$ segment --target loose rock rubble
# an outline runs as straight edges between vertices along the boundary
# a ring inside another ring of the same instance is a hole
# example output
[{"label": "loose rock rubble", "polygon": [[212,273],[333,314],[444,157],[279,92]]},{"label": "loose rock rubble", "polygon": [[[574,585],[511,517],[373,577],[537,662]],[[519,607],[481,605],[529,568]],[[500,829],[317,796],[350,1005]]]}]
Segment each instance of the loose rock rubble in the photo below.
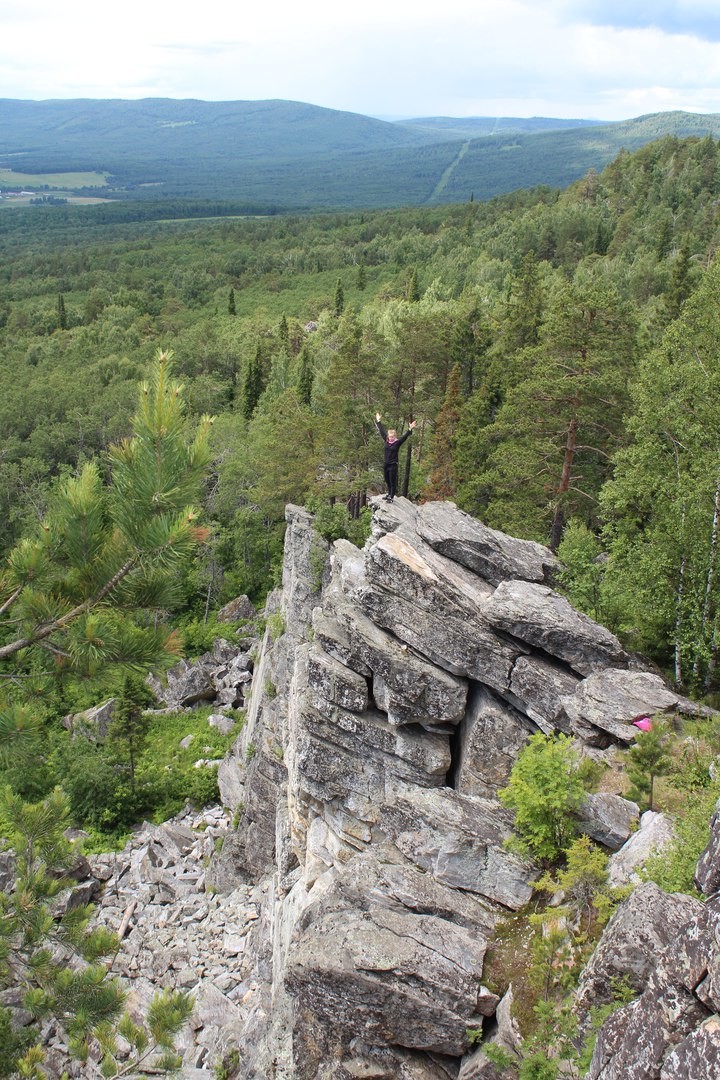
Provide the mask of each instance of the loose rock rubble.
[{"label": "loose rock rubble", "polygon": [[[248,945],[258,921],[263,892],[249,884],[238,884],[231,893],[223,896],[205,890],[205,873],[211,856],[233,830],[230,818],[221,807],[211,807],[199,812],[190,810],[161,825],[143,824],[122,852],[89,856],[89,883],[97,893],[95,922],[117,932],[126,927],[113,968],[128,988],[130,1011],[142,1016],[157,989],[188,991],[196,1001],[193,1013],[178,1042],[186,1077],[199,1070],[208,1077],[227,1051],[237,1048],[257,989],[252,973],[256,948]],[[50,1075],[86,1076],[85,1067],[70,1061],[61,1033],[53,1024],[45,1030]]]}]

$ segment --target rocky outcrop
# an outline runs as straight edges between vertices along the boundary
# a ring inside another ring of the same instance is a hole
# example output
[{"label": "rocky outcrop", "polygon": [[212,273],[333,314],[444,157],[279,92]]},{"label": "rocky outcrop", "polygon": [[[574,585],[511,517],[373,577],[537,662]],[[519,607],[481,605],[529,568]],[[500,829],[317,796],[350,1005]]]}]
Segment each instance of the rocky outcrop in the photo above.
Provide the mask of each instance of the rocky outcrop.
[{"label": "rocky outcrop", "polygon": [[695,881],[699,889],[708,896],[720,890],[720,800],[710,821],[710,839],[697,864],[695,876]]},{"label": "rocky outcrop", "polygon": [[720,989],[716,976],[720,951],[720,909],[717,899],[701,904],[684,897],[679,902],[692,907],[677,934],[655,958],[640,997],[611,1015],[599,1034],[588,1076],[590,1080],[708,1080],[717,1076],[718,1014],[720,1010]]},{"label": "rocky outcrop", "polygon": [[[245,721],[217,776],[225,810],[142,828],[122,854],[93,858],[82,896],[103,884],[99,919],[112,927],[127,926],[117,965],[140,1007],[158,986],[187,989],[195,998],[194,1018],[182,1037],[183,1080],[208,1076],[230,1050],[240,1050],[239,1080],[462,1080],[510,1078],[485,1052],[491,1042],[513,1055],[521,1040],[512,1013],[512,988],[501,998],[482,984],[486,951],[498,920],[528,904],[540,869],[508,849],[514,819],[497,798],[527,740],[536,732],[570,734],[581,752],[600,759],[632,742],[638,713],[689,712],[693,707],[625,653],[615,636],[577,612],[552,587],[558,563],[548,549],[495,532],[447,503],[373,502],[373,535],[362,551],[345,540],[330,545],[316,533],[308,511],[288,506],[282,588],[268,598],[262,643],[220,640],[198,662],[179,664],[154,690],[167,709],[213,704],[211,725],[230,730],[233,708],[245,708]],[[639,997],[608,1020],[597,1042],[592,1077],[699,1080],[719,1040],[720,936],[712,904],[665,894],[648,882],[638,886],[610,923],[581,983],[576,1008],[587,1025],[591,1006],[612,1001],[617,978],[626,977]],[[644,860],[670,835],[663,815],[645,814],[616,794],[589,795],[578,815],[578,828],[612,851],[612,880],[633,883]],[[705,891],[719,888],[720,812],[697,876]],[[58,1076],[66,1065],[58,1030],[47,1039]],[[243,598],[222,617],[255,617]]]},{"label": "rocky outcrop", "polygon": [[[551,587],[557,561],[545,548],[498,534],[446,503],[420,506],[401,500],[374,503],[373,535],[362,552],[345,540],[330,546],[313,532],[311,514],[289,506],[282,591],[269,600],[268,627],[255,671],[247,723],[219,773],[224,799],[240,813],[240,826],[218,861],[221,888],[262,877],[269,885],[261,916],[267,935],[255,967],[270,979],[242,1034],[243,1077],[320,1080],[325,1077],[457,1077],[470,1046],[467,1031],[500,1024],[505,1006],[481,987],[485,947],[499,914],[527,903],[538,869],[507,851],[513,819],[496,798],[526,740],[535,732],[565,732],[589,747],[626,746],[637,733],[631,722],[641,712],[688,708],[656,675],[642,671],[611,633],[578,613]],[[612,849],[625,848],[636,823],[635,806],[615,795],[590,798],[581,814],[583,830]],[[592,986],[609,978],[614,962],[598,960]],[[477,1054],[472,1064],[468,1055],[463,1076],[489,1075]]]}]

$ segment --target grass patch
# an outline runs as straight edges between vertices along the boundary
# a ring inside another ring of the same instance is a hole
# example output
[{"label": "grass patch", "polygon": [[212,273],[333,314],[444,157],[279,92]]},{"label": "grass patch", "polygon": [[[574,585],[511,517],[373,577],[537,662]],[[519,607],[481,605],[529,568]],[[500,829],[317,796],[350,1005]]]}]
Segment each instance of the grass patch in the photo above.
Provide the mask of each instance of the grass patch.
[{"label": "grass patch", "polygon": [[100,172],[75,172],[41,173],[34,174],[17,172],[7,169],[0,168],[0,187],[31,189],[46,187],[67,190],[72,190],[90,187],[102,187],[107,186],[107,175]]}]

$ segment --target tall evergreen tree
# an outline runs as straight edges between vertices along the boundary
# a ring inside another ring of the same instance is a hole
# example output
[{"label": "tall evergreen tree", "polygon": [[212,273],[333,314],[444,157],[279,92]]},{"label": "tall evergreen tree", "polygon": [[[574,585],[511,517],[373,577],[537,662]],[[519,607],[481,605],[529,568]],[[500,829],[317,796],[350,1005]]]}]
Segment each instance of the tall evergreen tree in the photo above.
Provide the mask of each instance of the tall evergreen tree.
[{"label": "tall evergreen tree", "polygon": [[627,381],[631,370],[635,346],[634,325],[627,308],[613,289],[600,282],[589,285],[568,285],[556,295],[544,325],[541,345],[534,351],[532,366],[525,379],[509,392],[494,422],[478,434],[486,444],[488,455],[484,480],[489,492],[488,523],[520,535],[548,542],[555,551],[562,537],[564,523],[571,515],[591,516],[602,484],[608,475],[611,455],[622,438]]},{"label": "tall evergreen tree", "polygon": [[334,313],[337,319],[342,315],[345,307],[344,289],[343,288],[342,280],[338,278],[336,286],[334,305]]},{"label": "tall evergreen tree", "polygon": [[303,404],[309,407],[311,403],[314,378],[314,373],[309,350],[306,345],[302,350],[300,355],[299,362],[298,385],[297,389],[300,400]]},{"label": "tall evergreen tree", "polygon": [[141,668],[171,660],[178,648],[174,635],[161,628],[141,627],[121,614],[145,609],[171,607],[177,596],[177,570],[208,533],[198,525],[198,512],[192,503],[209,460],[207,437],[210,419],[204,418],[195,437],[188,442],[180,386],[170,376],[171,353],[160,353],[150,379],[142,387],[132,437],[110,448],[107,461],[112,481],[106,485],[98,463],[85,464],[78,476],[62,483],[37,537],[22,540],[10,554],[0,574],[0,617],[9,629],[0,648],[0,662],[15,659],[31,648],[53,668],[92,673],[109,662],[123,662]]},{"label": "tall evergreen tree", "polygon": [[264,360],[262,346],[258,343],[256,350],[247,365],[242,390],[242,414],[246,420],[250,420],[256,409],[263,392],[265,383],[264,374]]},{"label": "tall evergreen tree", "polygon": [[235,316],[237,312],[236,305],[235,293],[234,288],[231,288],[229,293],[228,302],[228,314],[231,316]]},{"label": "tall evergreen tree", "polygon": [[454,499],[456,490],[455,464],[456,460],[456,441],[462,406],[460,365],[456,364],[451,371],[444,400],[435,422],[435,427],[430,454],[430,471],[427,482],[422,494],[424,499]]},{"label": "tall evergreen tree", "polygon": [[59,294],[57,302],[57,322],[59,330],[63,330],[67,329],[67,317],[65,303],[63,294]]},{"label": "tall evergreen tree", "polygon": [[406,289],[406,297],[409,302],[414,303],[420,300],[420,292],[418,276],[416,267],[412,267],[409,274]]},{"label": "tall evergreen tree", "polygon": [[467,314],[456,320],[452,328],[450,347],[450,354],[454,363],[460,365],[462,391],[465,397],[470,397],[477,387],[480,380],[484,374],[483,361],[491,342],[490,330],[478,306],[474,305]]}]

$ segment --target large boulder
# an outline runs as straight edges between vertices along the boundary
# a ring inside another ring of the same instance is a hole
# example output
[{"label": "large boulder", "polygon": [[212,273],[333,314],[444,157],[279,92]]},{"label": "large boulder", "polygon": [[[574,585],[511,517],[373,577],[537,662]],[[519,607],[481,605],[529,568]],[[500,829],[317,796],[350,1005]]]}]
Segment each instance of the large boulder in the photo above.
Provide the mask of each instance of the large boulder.
[{"label": "large boulder", "polygon": [[515,910],[527,903],[532,895],[531,881],[537,876],[537,868],[507,850],[505,843],[512,834],[511,815],[495,800],[464,796],[449,789],[416,789],[404,786],[382,805],[378,828],[414,864],[432,874],[437,880]]},{"label": "large boulder", "polygon": [[466,713],[459,730],[459,751],[453,785],[458,792],[474,796],[495,796],[499,790],[507,784],[513,766],[519,753],[534,730],[527,717],[482,686],[476,685],[471,693]]},{"label": "large boulder", "polygon": [[[314,622],[316,633],[326,651],[342,660],[349,655],[357,658],[363,669],[380,678],[388,691],[388,719],[393,725],[418,724],[425,726],[456,725],[464,715],[468,689],[467,682],[430,663],[379,627],[352,604],[334,597],[335,620],[341,629],[341,639],[334,643],[327,640],[333,633],[332,622],[320,618]],[[351,666],[358,670],[356,660]]]},{"label": "large boulder", "polygon": [[672,710],[680,704],[682,699],[667,687],[659,676],[647,671],[624,670],[619,667],[611,665],[604,670],[589,675],[577,688],[573,694],[564,699],[564,706],[574,732],[591,744],[595,742],[598,731],[608,734],[614,740],[627,744],[634,740],[639,730],[631,722],[641,714]]},{"label": "large boulder", "polygon": [[630,661],[615,635],[573,608],[566,599],[544,585],[518,580],[507,580],[500,583],[484,607],[484,616],[488,623],[502,633],[508,634],[564,662],[577,674],[586,676],[609,666],[621,667]]},{"label": "large boulder", "polygon": [[229,602],[218,611],[216,617],[217,621],[222,623],[254,620],[257,616],[257,612],[254,606],[246,594],[242,594]]},{"label": "large boulder", "polygon": [[609,858],[609,883],[613,886],[618,886],[639,883],[640,879],[639,873],[650,857],[666,849],[672,842],[675,836],[671,819],[666,815],[652,811],[647,811],[641,816],[639,829],[633,833],[624,845]]},{"label": "large boulder", "polygon": [[[677,933],[658,954],[646,980],[645,988],[638,999],[612,1015],[600,1031],[588,1075],[591,1080],[669,1080],[681,1077],[694,1080],[717,1075],[717,1061],[712,1058],[699,1062],[698,1071],[692,1071],[691,1061],[697,1060],[701,1049],[711,1052],[717,1041],[717,1031],[711,1020],[717,1017],[717,1003],[704,987],[718,958],[720,934],[720,906],[717,901],[702,905],[688,897],[668,897],[673,906],[670,912],[670,924]],[[660,911],[658,922],[664,934],[668,934],[667,912]],[[688,919],[680,922],[683,906],[688,912]]]},{"label": "large boulder", "polygon": [[702,910],[702,905],[690,897],[666,894],[652,881],[638,886],[616,911],[605,929],[591,958],[584,968],[576,996],[576,1006],[580,1012],[588,1012],[591,1007],[610,1003],[614,998],[614,981],[625,976],[636,992],[642,992],[646,987],[659,956],[694,916]]},{"label": "large boulder", "polygon": [[[433,882],[427,900],[418,902],[426,890],[415,876],[418,895],[404,893],[413,882],[406,869],[387,868],[366,857],[356,868],[351,862],[304,911],[296,926],[286,960],[285,984],[295,998],[297,1023],[302,1025],[306,1014],[312,1015],[315,1023],[341,1033],[346,1043],[357,1040],[374,1045],[394,1045],[458,1057],[467,1047],[467,1027],[483,1023],[477,1005],[486,940],[476,929],[469,930],[455,920],[453,891]],[[459,907],[467,912],[467,904],[459,897]]]},{"label": "large boulder", "polygon": [[618,795],[607,793],[594,793],[587,795],[578,813],[578,828],[580,832],[613,851],[618,851],[627,842],[638,827],[640,816],[637,804]]},{"label": "large boulder", "polygon": [[718,800],[710,824],[710,839],[697,864],[695,875],[695,883],[700,890],[707,895],[717,892],[720,888],[720,800]]},{"label": "large boulder", "polygon": [[451,502],[431,502],[419,507],[416,526],[419,535],[432,547],[457,563],[468,568],[485,580],[496,586],[503,580],[517,578],[546,584],[556,575],[560,563],[548,548],[534,542],[517,539],[492,529],[460,510]]}]

